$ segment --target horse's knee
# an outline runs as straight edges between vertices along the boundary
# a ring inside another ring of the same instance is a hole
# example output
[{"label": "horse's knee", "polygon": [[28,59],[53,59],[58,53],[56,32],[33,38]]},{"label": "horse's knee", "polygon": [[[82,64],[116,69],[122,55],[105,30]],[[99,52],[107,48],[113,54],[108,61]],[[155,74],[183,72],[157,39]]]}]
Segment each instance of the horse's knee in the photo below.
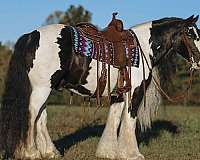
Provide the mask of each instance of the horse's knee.
[{"label": "horse's knee", "polygon": [[31,116],[33,116],[32,120],[33,119],[36,118],[41,108],[46,101],[50,93],[51,89],[47,87],[36,87],[34,88],[33,88],[30,98],[30,102],[29,109]]}]

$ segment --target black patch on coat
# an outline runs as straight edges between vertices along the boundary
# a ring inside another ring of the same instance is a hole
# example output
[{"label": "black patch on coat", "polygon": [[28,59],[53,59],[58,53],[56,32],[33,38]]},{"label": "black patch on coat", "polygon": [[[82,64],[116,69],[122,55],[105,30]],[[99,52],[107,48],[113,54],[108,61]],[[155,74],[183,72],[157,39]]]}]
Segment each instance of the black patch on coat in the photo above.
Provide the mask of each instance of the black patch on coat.
[{"label": "black patch on coat", "polygon": [[72,46],[71,29],[69,26],[67,26],[61,30],[61,37],[60,39],[59,37],[57,42],[59,46],[60,50],[59,54],[60,62],[60,66],[61,70],[58,70],[52,75],[51,80],[51,88],[56,89],[64,88],[69,89],[74,89],[78,91],[78,92],[82,94],[91,95],[90,91],[81,85],[88,83],[86,79],[89,74],[89,70],[91,69],[89,66],[91,62],[92,59],[88,57],[82,56],[74,53],[73,50]]},{"label": "black patch on coat", "polygon": [[40,35],[39,31],[33,31],[32,33],[26,34],[21,37],[17,42],[15,46],[14,52],[11,58],[6,80],[5,83],[5,88],[4,93],[2,99],[2,103],[0,111],[0,139],[1,149],[5,150],[7,157],[15,158],[14,152],[17,153],[16,148],[21,149],[17,147],[23,142],[25,143],[26,146],[26,141],[28,128],[30,121],[29,106],[29,102],[31,91],[32,91],[30,82],[27,74],[31,67],[33,67],[33,60],[35,57],[35,52],[39,45]]},{"label": "black patch on coat", "polygon": [[59,44],[60,52],[57,54],[59,54],[60,62],[60,66],[61,70],[57,70],[51,77],[51,88],[58,89],[59,89],[61,84],[60,84],[70,66],[72,54],[72,44],[71,33],[70,29],[66,26],[66,27],[62,29],[60,34],[61,36],[61,38],[57,38],[57,43]]},{"label": "black patch on coat", "polygon": [[[32,69],[33,65],[33,60],[35,59],[35,55],[36,51],[37,50],[39,46],[40,34],[39,32],[35,30],[35,31],[32,32],[32,33],[25,35],[24,40],[26,41],[22,47],[21,45],[22,50],[20,51],[26,53],[25,57],[26,67],[29,72],[31,67]],[[27,41],[26,38],[26,37],[28,37]]]},{"label": "black patch on coat", "polygon": [[[132,96],[131,105],[132,105],[131,110],[131,115],[134,119],[137,115],[137,113],[140,105],[144,96],[144,79],[141,83],[141,85],[135,88],[134,92]],[[147,80],[145,80],[145,89],[146,91],[152,79],[152,71],[151,73],[150,71],[149,76]]]},{"label": "black patch on coat", "polygon": [[70,64],[72,55],[72,43],[71,32],[70,28],[66,26],[66,27],[62,29],[60,34],[61,36],[61,38],[57,38],[58,41],[56,42],[59,44],[60,52],[58,53],[59,55],[60,61],[60,65],[61,69],[66,70],[69,68],[70,68]]},{"label": "black patch on coat", "polygon": [[173,50],[173,46],[175,41],[176,35],[180,33],[182,28],[181,28],[180,24],[182,21],[182,19],[178,18],[163,18],[163,19],[152,21],[152,27],[150,30],[151,36],[149,40],[149,43],[152,43],[151,46],[154,56],[153,59],[153,66],[155,66],[160,63],[161,60],[167,57],[171,56]]},{"label": "black patch on coat", "polygon": [[120,103],[124,101],[124,100],[123,96],[111,96],[110,102],[110,106],[111,105],[115,103]]}]

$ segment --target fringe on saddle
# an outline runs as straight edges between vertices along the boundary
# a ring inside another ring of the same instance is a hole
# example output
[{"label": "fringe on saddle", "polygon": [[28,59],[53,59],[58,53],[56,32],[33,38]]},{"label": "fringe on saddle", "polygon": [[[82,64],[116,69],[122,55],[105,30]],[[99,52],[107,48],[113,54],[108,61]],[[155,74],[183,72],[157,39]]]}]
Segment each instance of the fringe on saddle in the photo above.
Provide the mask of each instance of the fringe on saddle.
[{"label": "fringe on saddle", "polygon": [[[131,66],[139,67],[139,47],[136,36],[132,30],[124,30],[122,21],[116,18],[117,13],[113,13],[113,17],[111,22],[109,24],[105,29],[101,31],[95,26],[89,23],[82,23],[78,24],[74,27],[71,27],[72,31],[72,35],[74,52],[78,54],[82,54],[83,56],[87,56],[97,60],[97,87],[95,93],[91,96],[97,98],[97,105],[101,104],[100,103],[100,98],[104,91],[107,83],[108,95],[109,102],[110,100],[111,92],[110,87],[110,65],[118,69],[118,79],[115,92],[114,94],[117,96],[122,96],[122,94],[127,92],[131,92]],[[100,61],[102,64],[102,69],[100,72]]]}]

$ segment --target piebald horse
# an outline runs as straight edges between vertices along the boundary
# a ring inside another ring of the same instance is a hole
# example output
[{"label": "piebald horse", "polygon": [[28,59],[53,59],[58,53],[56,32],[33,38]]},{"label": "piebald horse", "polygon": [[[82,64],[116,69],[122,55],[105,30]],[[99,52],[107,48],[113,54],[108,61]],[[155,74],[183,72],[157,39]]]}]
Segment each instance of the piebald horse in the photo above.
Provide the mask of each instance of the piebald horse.
[{"label": "piebald horse", "polygon": [[[73,52],[71,34],[67,26],[60,24],[56,24],[39,28],[30,33],[23,35],[17,42],[10,63],[1,108],[0,123],[0,149],[5,151],[7,157],[19,159],[54,158],[58,153],[49,135],[46,124],[47,118],[45,103],[52,89],[59,89],[61,83],[63,79],[68,85],[67,89],[84,96],[92,95],[95,92],[97,83],[96,84],[97,65],[96,60],[89,57],[76,54]],[[138,67],[131,67],[132,82],[131,97],[131,111],[129,105],[128,92],[121,97],[111,97],[110,109],[106,125],[96,151],[96,156],[104,158],[119,159],[145,159],[139,151],[135,134],[136,120],[139,119],[141,125],[145,128],[150,126],[152,118],[160,101],[160,95],[155,84],[153,83],[153,79],[159,80],[159,75],[156,68],[161,64],[163,59],[167,60],[173,54],[179,54],[190,63],[193,69],[198,69],[200,64],[200,44],[199,39],[200,35],[196,25],[198,18],[193,16],[187,19],[175,18],[166,18],[149,22],[130,28],[137,37],[141,47],[139,54],[139,63]],[[118,70],[111,66],[111,91],[115,87],[118,75]],[[107,95],[107,90],[105,90],[102,96]],[[144,82],[145,84],[145,92],[143,86]]]}]

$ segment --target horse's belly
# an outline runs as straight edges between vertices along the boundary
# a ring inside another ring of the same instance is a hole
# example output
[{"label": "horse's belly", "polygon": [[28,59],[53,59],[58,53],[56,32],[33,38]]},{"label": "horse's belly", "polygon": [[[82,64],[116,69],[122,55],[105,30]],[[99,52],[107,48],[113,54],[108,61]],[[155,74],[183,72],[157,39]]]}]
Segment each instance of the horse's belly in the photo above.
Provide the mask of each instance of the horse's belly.
[{"label": "horse's belly", "polygon": [[[97,87],[97,62],[96,60],[92,60],[90,64],[91,69],[89,70],[89,74],[86,80],[87,80],[87,83],[84,85],[83,86],[89,90],[93,94],[95,91]],[[110,85],[111,91],[113,90],[117,82],[118,73],[118,69],[113,67],[114,66],[110,66]],[[107,77],[107,81],[105,89],[104,93],[103,91],[103,96],[107,96],[108,92],[107,93],[108,89],[107,90],[108,86],[108,75]],[[99,76],[101,75],[102,65],[101,61],[100,63],[99,61]],[[106,65],[106,68],[108,68],[108,65]]]}]

